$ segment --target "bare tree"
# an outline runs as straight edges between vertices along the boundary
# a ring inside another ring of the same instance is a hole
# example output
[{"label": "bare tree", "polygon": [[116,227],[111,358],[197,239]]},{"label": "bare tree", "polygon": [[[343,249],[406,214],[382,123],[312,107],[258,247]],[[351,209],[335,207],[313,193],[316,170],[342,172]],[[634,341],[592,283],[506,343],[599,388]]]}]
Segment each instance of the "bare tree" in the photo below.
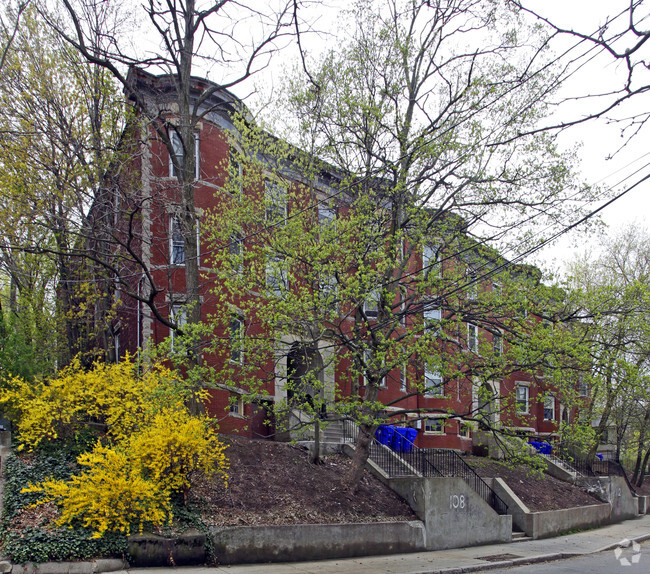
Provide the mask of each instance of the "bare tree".
[{"label": "bare tree", "polygon": [[[214,111],[214,95],[241,83],[267,64],[274,52],[298,31],[297,12],[300,2],[293,0],[278,3],[275,9],[260,9],[258,2],[237,2],[230,0],[203,2],[199,0],[158,2],[150,0],[136,7],[125,2],[121,5],[71,0],[61,0],[65,18],[57,19],[48,16],[48,21],[88,62],[109,71],[123,87],[136,112],[140,136],[147,146],[150,138],[158,139],[165,147],[172,163],[176,184],[167,189],[169,200],[177,206],[175,222],[183,239],[185,259],[183,266],[188,324],[198,324],[201,317],[197,247],[198,218],[195,203],[196,160],[194,150],[197,127],[205,116]],[[119,241],[144,272],[144,286],[123,279],[114,258],[96,261],[114,275],[125,293],[149,306],[157,319],[172,329],[181,330],[178,320],[161,310],[167,305],[160,295],[162,288],[156,284],[146,261],[138,257],[133,245],[134,238],[126,236]],[[129,10],[146,21],[140,29],[158,43],[148,52],[146,46],[134,51],[124,40],[125,21],[119,16]],[[165,95],[155,91],[138,70],[152,70],[169,78]],[[194,76],[197,67],[203,75],[216,75],[220,80],[204,84],[198,91]],[[151,198],[141,197],[132,208],[142,210]],[[198,361],[200,354],[194,352],[194,361]],[[137,241],[148,241],[143,236]]]}]

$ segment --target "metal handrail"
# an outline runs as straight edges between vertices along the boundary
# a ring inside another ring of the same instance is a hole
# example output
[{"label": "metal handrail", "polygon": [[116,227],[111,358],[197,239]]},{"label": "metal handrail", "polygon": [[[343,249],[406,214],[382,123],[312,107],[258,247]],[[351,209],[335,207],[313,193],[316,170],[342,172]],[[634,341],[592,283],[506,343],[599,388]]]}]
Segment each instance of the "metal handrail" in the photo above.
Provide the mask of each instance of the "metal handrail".
[{"label": "metal handrail", "polygon": [[[371,439],[369,458],[383,470],[391,478],[403,476],[444,477],[460,477],[499,514],[504,515],[508,513],[508,506],[480,476],[452,449],[421,449],[404,437],[400,437],[403,449],[397,452],[385,445],[380,444],[373,435]],[[345,442],[356,440],[360,429],[352,420],[345,420],[343,426],[343,434]]]}]

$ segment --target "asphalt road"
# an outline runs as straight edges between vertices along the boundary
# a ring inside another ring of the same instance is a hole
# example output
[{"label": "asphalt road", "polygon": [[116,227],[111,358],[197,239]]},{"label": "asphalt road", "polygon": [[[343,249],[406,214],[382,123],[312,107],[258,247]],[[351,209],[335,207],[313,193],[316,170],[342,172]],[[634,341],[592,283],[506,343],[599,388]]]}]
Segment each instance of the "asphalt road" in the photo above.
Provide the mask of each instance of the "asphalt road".
[{"label": "asphalt road", "polygon": [[640,545],[622,549],[619,554],[612,550],[564,560],[520,566],[505,569],[484,571],[493,574],[516,574],[520,573],[524,574],[648,574],[650,570],[650,542],[644,542]]}]

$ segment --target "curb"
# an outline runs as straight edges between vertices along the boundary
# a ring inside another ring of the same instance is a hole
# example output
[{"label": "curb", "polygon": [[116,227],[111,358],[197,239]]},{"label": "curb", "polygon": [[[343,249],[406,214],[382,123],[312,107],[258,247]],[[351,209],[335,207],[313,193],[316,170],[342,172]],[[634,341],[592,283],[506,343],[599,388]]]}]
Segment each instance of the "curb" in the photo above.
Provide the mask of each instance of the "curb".
[{"label": "curb", "polygon": [[502,561],[455,568],[450,568],[439,570],[433,570],[410,572],[407,574],[462,574],[480,571],[485,571],[508,568],[538,563],[548,562],[571,558],[583,555],[579,553],[556,553],[552,554],[548,554]]},{"label": "curb", "polygon": [[[594,551],[591,553],[595,553],[607,551],[614,550],[620,546],[620,542],[614,543]],[[650,533],[633,538],[629,539],[631,542],[635,542],[639,543],[650,539]]]},{"label": "curb", "polygon": [[[68,562],[47,562],[38,564],[30,563],[12,565],[8,562],[0,562],[0,572],[4,572],[14,574],[100,574],[124,570],[130,567],[127,561],[120,559],[97,559],[92,561]],[[8,565],[9,569],[4,569]]]}]

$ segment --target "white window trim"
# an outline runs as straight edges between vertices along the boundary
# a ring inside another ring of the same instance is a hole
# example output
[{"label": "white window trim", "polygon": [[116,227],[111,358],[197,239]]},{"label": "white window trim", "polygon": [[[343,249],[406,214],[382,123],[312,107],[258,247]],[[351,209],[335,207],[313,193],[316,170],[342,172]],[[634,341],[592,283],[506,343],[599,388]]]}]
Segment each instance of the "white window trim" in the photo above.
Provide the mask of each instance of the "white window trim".
[{"label": "white window trim", "polygon": [[[530,384],[527,382],[517,381],[515,384],[515,400],[516,410],[517,414],[530,414]],[[518,388],[522,388],[526,389],[525,410],[519,410],[520,403],[518,395]]]},{"label": "white window trim", "polygon": [[[243,166],[240,157],[240,151],[237,147],[231,146],[229,151],[228,164],[228,172],[229,178],[235,177],[237,185],[230,187],[233,196],[241,197],[243,194]],[[234,160],[237,164],[237,173],[233,174],[232,164]],[[230,180],[229,185],[232,183]]]},{"label": "white window trim", "polygon": [[[447,419],[442,417],[438,417],[432,416],[434,417],[425,417],[423,427],[424,434],[429,435],[446,435],[446,423]],[[441,424],[440,430],[427,430],[427,421],[436,421]]]},{"label": "white window trim", "polygon": [[375,289],[366,294],[364,301],[363,306],[364,313],[367,319],[372,320],[377,320],[379,315],[380,295],[379,290]]},{"label": "white window trim", "polygon": [[[184,237],[182,233],[179,233],[183,241],[182,248],[182,262],[174,262],[174,232],[177,226],[180,226],[180,220],[178,215],[171,215],[169,223],[169,261],[171,265],[180,267],[185,266],[186,256],[185,250]],[[200,221],[198,217],[196,219],[196,242],[197,258],[200,267],[200,259],[201,255],[200,250]]]},{"label": "white window trim", "polygon": [[[242,395],[235,393],[231,393],[229,400],[229,416],[240,418],[244,418],[244,404]],[[232,399],[236,396],[235,400]]]},{"label": "white window trim", "polygon": [[475,270],[471,269],[466,270],[467,299],[471,301],[476,301],[478,298],[478,290],[479,284],[478,275]]},{"label": "white window trim", "polygon": [[[364,349],[364,361],[367,367],[372,361],[372,349]],[[378,388],[383,389],[387,388],[387,379],[384,375],[379,382]],[[366,371],[364,368],[363,375],[363,386],[368,386],[368,381]]]},{"label": "white window trim", "polygon": [[[267,176],[264,180],[264,193],[265,215],[265,221],[271,224],[282,224],[286,223],[288,212],[288,199],[286,186],[275,180]],[[270,215],[274,212],[280,212],[281,209],[283,212],[282,216],[275,220],[270,220]],[[271,193],[271,188],[275,189],[282,190],[282,193],[274,194]]]},{"label": "white window trim", "polygon": [[233,272],[240,276],[243,273],[244,267],[244,243],[242,237],[238,234],[231,234],[230,237],[229,250],[230,262]]},{"label": "white window trim", "polygon": [[[433,369],[429,367],[425,367],[424,376],[424,397],[429,398],[445,398],[444,379],[438,369]],[[428,385],[429,382],[436,384]]]},{"label": "white window trim", "polygon": [[[544,397],[543,406],[543,419],[546,421],[556,421],[555,395],[549,394]],[[550,410],[552,410],[551,419],[546,417],[547,406],[547,401],[552,401]]]},{"label": "white window trim", "polygon": [[[319,204],[317,210],[318,220],[318,224],[319,228],[329,228],[336,225],[337,217],[337,211],[335,207],[331,207]],[[324,217],[320,217],[322,213]]]},{"label": "white window trim", "polygon": [[281,297],[283,293],[289,289],[289,279],[286,267],[286,259],[279,256],[271,256],[267,261],[265,271],[265,281],[267,289],[273,293],[277,297]]},{"label": "white window trim", "polygon": [[[458,435],[460,438],[469,439],[471,438],[471,433],[473,429],[472,425],[467,422],[459,421],[459,428]],[[466,432],[463,431],[466,430]]]},{"label": "white window trim", "polygon": [[[182,327],[187,324],[187,310],[184,303],[172,303],[170,311],[172,321],[179,327],[183,328]],[[174,349],[174,345],[175,335],[176,330],[170,328],[170,349],[173,353]]]},{"label": "white window trim", "polygon": [[[200,143],[199,134],[195,131],[194,136],[195,171],[194,177],[196,181],[200,180]],[[172,131],[170,135],[171,143],[172,147],[175,151],[180,150],[181,154],[183,153],[181,138],[177,131]],[[169,178],[177,178],[174,165],[171,156],[169,158]]]},{"label": "white window trim", "polygon": [[[478,325],[467,322],[467,346],[468,350],[477,354],[479,353],[479,329]],[[472,336],[472,332],[473,328],[475,331],[475,336]]]},{"label": "white window trim", "polygon": [[[244,365],[244,350],[243,346],[244,338],[244,318],[240,313],[235,312],[231,313],[228,327],[229,331],[229,342],[230,346],[229,361],[231,364]],[[233,345],[234,340],[233,337],[234,331],[233,327],[236,320],[239,324],[238,335],[239,350],[234,350]],[[233,359],[235,352],[239,355]]]},{"label": "white window trim", "polygon": [[589,392],[588,383],[583,379],[585,378],[581,376],[578,381],[578,397],[583,398],[585,398],[589,396]]},{"label": "white window trim", "polygon": [[439,245],[424,244],[422,247],[422,271],[423,277],[440,277],[441,272]]},{"label": "white window trim", "polygon": [[427,308],[425,303],[425,309],[423,313],[424,322],[424,326],[425,332],[438,332],[440,327],[440,323],[442,320],[442,307]]},{"label": "white window trim", "polygon": [[492,341],[493,345],[493,351],[494,355],[499,356],[503,356],[503,337],[501,332],[494,332]]}]

